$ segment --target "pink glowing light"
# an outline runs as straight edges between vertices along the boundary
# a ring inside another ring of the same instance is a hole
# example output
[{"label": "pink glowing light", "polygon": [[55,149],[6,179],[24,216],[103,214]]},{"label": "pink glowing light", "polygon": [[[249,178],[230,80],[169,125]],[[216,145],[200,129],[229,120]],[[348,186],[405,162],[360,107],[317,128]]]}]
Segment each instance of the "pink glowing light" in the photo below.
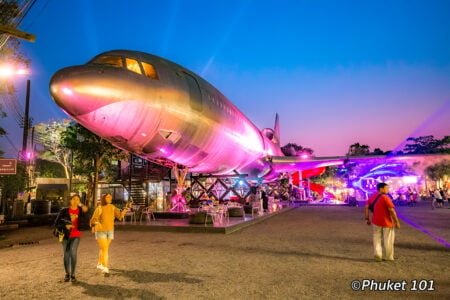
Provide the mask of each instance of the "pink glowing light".
[{"label": "pink glowing light", "polygon": [[302,157],[300,158],[305,158],[303,159],[310,157],[306,154],[304,154],[300,156]]},{"label": "pink glowing light", "polygon": [[159,151],[163,153],[166,153],[166,150],[164,148],[160,148]]},{"label": "pink glowing light", "polygon": [[16,72],[16,74],[21,75],[26,75],[30,73],[28,70],[24,69],[18,69]]},{"label": "pink glowing light", "polygon": [[25,159],[27,160],[31,160],[33,156],[33,153],[31,151],[27,151],[25,154]]},{"label": "pink glowing light", "polygon": [[66,87],[64,87],[63,89],[62,87],[62,92],[67,95],[73,95],[73,94],[72,90]]}]

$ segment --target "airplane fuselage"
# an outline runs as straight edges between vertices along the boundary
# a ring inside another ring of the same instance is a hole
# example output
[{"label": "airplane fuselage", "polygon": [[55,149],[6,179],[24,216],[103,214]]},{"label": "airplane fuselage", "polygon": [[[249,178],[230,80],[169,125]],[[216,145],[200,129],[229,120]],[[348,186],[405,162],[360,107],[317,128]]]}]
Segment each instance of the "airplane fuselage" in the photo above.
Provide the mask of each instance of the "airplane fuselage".
[{"label": "airplane fuselage", "polygon": [[265,158],[274,155],[283,155],[273,134],[261,131],[221,93],[209,83],[194,73],[174,63],[159,57],[135,51],[118,50],[106,52],[99,55],[85,65],[70,67],[58,71],[51,80],[50,89],[54,101],[68,114],[89,130],[109,141],[114,145],[144,158],[153,159],[162,157],[187,167],[193,172],[215,174],[229,174],[235,171],[255,177],[266,177],[271,171],[271,167]]}]

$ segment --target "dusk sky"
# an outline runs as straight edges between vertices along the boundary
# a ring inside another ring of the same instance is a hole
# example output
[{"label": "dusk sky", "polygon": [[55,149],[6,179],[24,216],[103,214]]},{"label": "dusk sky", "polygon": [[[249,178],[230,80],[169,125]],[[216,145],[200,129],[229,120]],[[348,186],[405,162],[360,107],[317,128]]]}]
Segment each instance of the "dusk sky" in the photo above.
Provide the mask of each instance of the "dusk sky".
[{"label": "dusk sky", "polygon": [[[440,138],[450,133],[450,1],[235,1],[184,1],[180,0],[152,1],[106,1],[100,0],[54,1],[39,0],[20,25],[20,29],[36,34],[36,43],[22,42],[22,50],[31,60],[31,115],[36,123],[67,117],[51,99],[48,86],[51,76],[58,70],[67,66],[83,64],[99,53],[115,49],[137,50],[164,57],[189,69],[206,79],[226,96],[259,128],[273,127],[276,111],[280,115],[282,144],[292,142],[314,149],[317,156],[345,155],[351,143],[358,142],[386,150],[396,149],[408,136],[433,135]],[[0,121],[10,133],[9,137],[16,144],[17,150],[21,148],[21,132],[12,117]],[[24,107],[26,76],[15,81],[19,99]],[[2,148],[11,158],[18,154],[5,138],[1,138]]]}]

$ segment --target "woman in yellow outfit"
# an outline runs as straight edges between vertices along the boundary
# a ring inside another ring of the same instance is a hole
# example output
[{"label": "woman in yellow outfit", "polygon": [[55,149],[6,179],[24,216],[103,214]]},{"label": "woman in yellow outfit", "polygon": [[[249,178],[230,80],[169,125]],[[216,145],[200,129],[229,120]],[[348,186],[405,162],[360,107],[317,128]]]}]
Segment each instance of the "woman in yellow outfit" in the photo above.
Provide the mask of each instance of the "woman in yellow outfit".
[{"label": "woman in yellow outfit", "polygon": [[101,270],[105,277],[109,276],[108,261],[108,250],[112,240],[114,239],[114,219],[122,220],[128,210],[128,206],[121,211],[110,202],[112,202],[112,198],[111,194],[103,194],[101,197],[101,201],[100,206],[97,207],[90,221],[90,224],[93,229],[97,241],[99,246],[99,256],[97,268]]}]

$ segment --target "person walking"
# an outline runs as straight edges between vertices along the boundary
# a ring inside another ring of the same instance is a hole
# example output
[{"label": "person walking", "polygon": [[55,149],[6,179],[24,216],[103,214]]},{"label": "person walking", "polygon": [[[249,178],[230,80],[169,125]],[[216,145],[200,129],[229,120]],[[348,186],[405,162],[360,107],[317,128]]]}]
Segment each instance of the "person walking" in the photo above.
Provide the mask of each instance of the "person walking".
[{"label": "person walking", "polygon": [[114,237],[114,219],[122,220],[129,208],[128,203],[125,208],[121,211],[112,204],[112,198],[111,194],[102,194],[100,205],[96,209],[90,221],[90,224],[95,234],[95,237],[99,246],[99,254],[97,268],[103,273],[105,277],[109,277],[109,270],[108,266],[109,260],[109,247]]},{"label": "person walking", "polygon": [[55,226],[60,232],[64,232],[64,236],[62,242],[64,257],[64,263],[65,273],[64,282],[76,282],[77,250],[80,242],[81,230],[87,229],[83,221],[87,217],[86,213],[88,209],[85,205],[81,204],[81,200],[79,195],[73,195],[70,200],[70,206],[61,209],[55,221]]},{"label": "person walking", "polygon": [[[390,261],[394,261],[394,244],[395,234],[394,227],[400,230],[400,223],[395,212],[394,205],[388,195],[389,189],[388,185],[385,183],[379,183],[377,186],[377,192],[370,196],[365,207],[365,218],[367,225],[373,225],[373,242],[374,256],[376,261],[381,261],[382,259]],[[373,207],[372,214],[372,221],[369,217],[369,212]],[[383,256],[383,252],[382,241],[384,248],[384,258]]]},{"label": "person walking", "polygon": [[[436,188],[433,194],[434,196],[435,202],[437,202],[437,207],[442,208],[443,206],[443,198],[441,193],[439,189],[437,188]],[[434,204],[434,200],[432,204],[433,208],[435,207]]]}]

